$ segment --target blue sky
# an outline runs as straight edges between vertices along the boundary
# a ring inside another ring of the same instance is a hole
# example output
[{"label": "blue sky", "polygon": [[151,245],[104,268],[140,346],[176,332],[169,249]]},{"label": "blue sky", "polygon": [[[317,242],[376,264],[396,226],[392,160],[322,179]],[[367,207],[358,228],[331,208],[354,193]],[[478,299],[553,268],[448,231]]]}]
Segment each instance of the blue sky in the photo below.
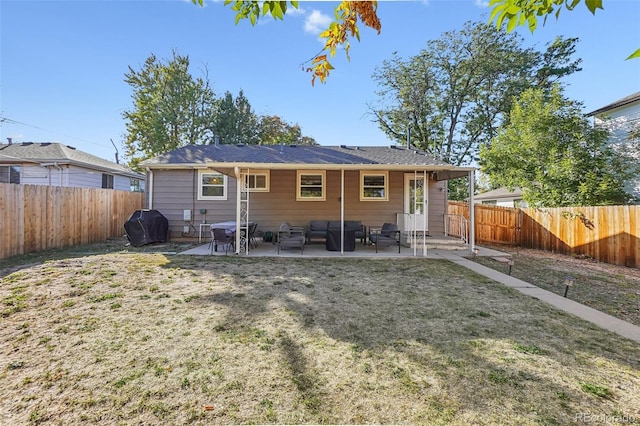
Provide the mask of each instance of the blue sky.
[{"label": "blue sky", "polygon": [[[322,145],[387,145],[392,144],[371,120],[367,106],[376,103],[376,87],[371,75],[395,50],[403,59],[418,54],[428,40],[438,39],[444,31],[459,30],[466,21],[487,21],[489,9],[478,0],[379,1],[378,12],[383,27],[380,35],[367,28],[361,28],[361,42],[352,42],[350,63],[340,51],[332,61],[335,67],[326,84],[310,85],[310,74],[302,72],[302,64],[322,48],[317,35],[332,15],[336,2],[300,2],[300,10],[287,14],[284,21],[264,20],[253,28],[247,20],[235,25],[235,13],[220,2],[209,2],[203,9],[185,0],[66,0],[0,0],[0,115],[13,121],[0,123],[0,138],[4,144],[9,136],[16,142],[60,142],[113,161],[115,150],[110,140],[116,144],[122,158],[125,127],[121,112],[132,108],[130,87],[123,80],[129,66],[138,70],[151,53],[162,59],[171,59],[172,50],[190,57],[193,76],[202,76],[205,65],[214,90],[218,96],[229,90],[235,97],[241,88],[257,114],[273,114],[300,125],[304,134],[313,137]],[[640,59],[625,61],[626,57],[640,46],[640,0],[604,0],[604,9],[592,16],[582,4],[573,12],[563,11],[558,22],[553,17],[533,34],[524,28],[519,30],[525,39],[525,45],[541,49],[558,35],[580,38],[576,56],[583,59],[582,71],[568,78],[567,96],[584,103],[586,113],[640,90]]]}]

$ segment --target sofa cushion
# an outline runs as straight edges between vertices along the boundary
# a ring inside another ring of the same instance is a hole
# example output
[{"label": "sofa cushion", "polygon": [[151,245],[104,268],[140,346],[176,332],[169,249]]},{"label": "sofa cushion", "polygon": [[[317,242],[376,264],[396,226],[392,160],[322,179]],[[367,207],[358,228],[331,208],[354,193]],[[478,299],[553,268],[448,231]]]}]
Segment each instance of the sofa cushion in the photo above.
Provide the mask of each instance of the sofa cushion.
[{"label": "sofa cushion", "polygon": [[328,226],[328,221],[315,220],[311,220],[313,221],[310,221],[309,229],[312,231],[326,231]]},{"label": "sofa cushion", "polygon": [[338,221],[334,220],[328,222],[328,228],[333,229],[337,228],[341,228],[341,221],[337,220]]}]

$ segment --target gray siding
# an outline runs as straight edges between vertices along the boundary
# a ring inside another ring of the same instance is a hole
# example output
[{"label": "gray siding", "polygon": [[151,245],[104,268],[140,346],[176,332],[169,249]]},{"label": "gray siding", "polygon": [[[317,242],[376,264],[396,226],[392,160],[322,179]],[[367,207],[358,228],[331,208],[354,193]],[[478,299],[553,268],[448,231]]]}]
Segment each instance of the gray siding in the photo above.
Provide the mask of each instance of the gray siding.
[{"label": "gray siding", "polygon": [[[205,219],[198,211],[206,208],[206,222],[211,223],[236,219],[236,181],[232,178],[228,178],[228,199],[224,201],[197,201],[197,170],[163,170],[154,172],[153,199],[153,208],[160,211],[170,222],[170,236],[174,238],[183,236],[198,237],[199,225]],[[250,193],[249,218],[259,224],[258,229],[262,231],[276,231],[281,223],[288,222],[293,225],[305,226],[312,220],[340,220],[340,189],[341,173],[337,171],[327,171],[326,201],[296,201],[296,170],[279,170],[270,172],[270,192],[254,192]],[[389,172],[389,201],[360,201],[359,197],[360,175],[358,171],[345,171],[345,220],[359,220],[366,226],[380,226],[385,222],[395,223],[397,214],[403,212],[404,200],[404,172]],[[431,235],[441,235],[444,231],[444,217],[446,202],[446,191],[441,190],[444,186],[444,182],[429,181],[429,230]],[[192,211],[192,222],[188,225],[190,229],[188,235],[183,235],[184,220],[182,212],[187,209]]]},{"label": "gray siding", "polygon": [[[152,208],[161,212],[169,221],[170,238],[183,237],[183,227],[186,225],[190,226],[189,237],[198,236],[199,224],[206,218],[199,213],[200,209],[207,209],[206,220],[209,223],[231,220],[235,220],[236,208],[236,184],[234,179],[229,178],[227,187],[228,199],[224,201],[197,201],[197,190],[198,170],[165,170],[153,172],[153,181]],[[183,217],[183,210],[191,210],[193,220],[190,224],[185,224]]]}]

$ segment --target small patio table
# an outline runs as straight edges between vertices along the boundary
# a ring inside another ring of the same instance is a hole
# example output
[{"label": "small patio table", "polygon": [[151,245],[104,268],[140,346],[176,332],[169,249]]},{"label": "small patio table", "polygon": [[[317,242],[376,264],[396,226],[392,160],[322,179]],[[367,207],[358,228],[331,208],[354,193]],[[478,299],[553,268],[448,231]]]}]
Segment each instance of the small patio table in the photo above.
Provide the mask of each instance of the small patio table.
[{"label": "small patio table", "polygon": [[[237,225],[237,221],[226,221],[222,222],[214,223],[210,224],[210,229],[219,228],[225,229],[225,233],[229,236],[234,235],[236,231]],[[251,221],[247,223],[241,223],[241,228],[250,227],[255,223]],[[211,241],[214,245],[214,251],[217,251],[217,244],[215,244],[215,241]]]}]

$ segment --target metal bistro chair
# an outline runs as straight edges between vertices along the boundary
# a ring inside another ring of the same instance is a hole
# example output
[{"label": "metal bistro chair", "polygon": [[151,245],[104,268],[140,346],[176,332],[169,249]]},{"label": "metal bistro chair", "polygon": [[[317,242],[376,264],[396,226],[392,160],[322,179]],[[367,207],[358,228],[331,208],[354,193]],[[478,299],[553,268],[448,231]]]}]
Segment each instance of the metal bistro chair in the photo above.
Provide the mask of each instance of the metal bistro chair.
[{"label": "metal bistro chair", "polygon": [[227,235],[226,229],[222,228],[212,228],[211,231],[211,249],[210,254],[213,254],[214,250],[217,251],[217,246],[221,245],[225,246],[225,256],[228,252],[230,247],[235,247],[235,240],[234,235]]},{"label": "metal bistro chair", "polygon": [[258,242],[255,235],[257,229],[258,223],[254,223],[254,224],[250,226],[249,230],[248,243],[250,244],[249,248],[257,248],[258,246]]}]

